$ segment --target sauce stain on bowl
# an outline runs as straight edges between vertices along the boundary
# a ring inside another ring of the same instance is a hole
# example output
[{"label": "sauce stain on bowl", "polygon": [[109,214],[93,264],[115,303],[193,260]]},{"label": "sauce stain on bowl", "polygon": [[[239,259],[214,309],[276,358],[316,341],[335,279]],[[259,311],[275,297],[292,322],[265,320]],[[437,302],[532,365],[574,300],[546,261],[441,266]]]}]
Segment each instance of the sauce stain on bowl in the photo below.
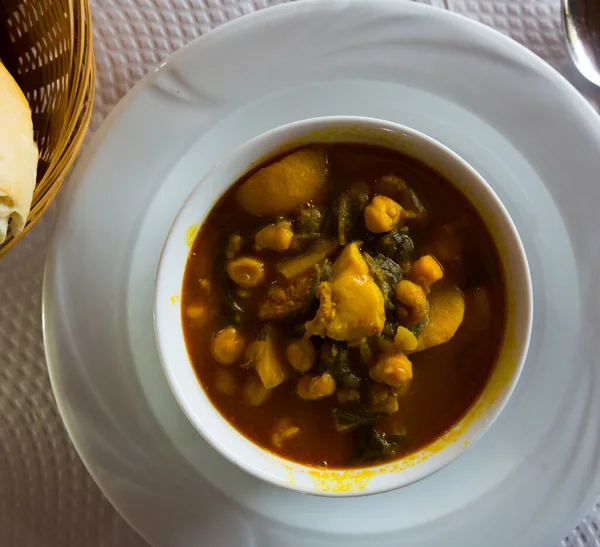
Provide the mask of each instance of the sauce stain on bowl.
[{"label": "sauce stain on bowl", "polygon": [[189,226],[186,232],[185,237],[186,244],[190,247],[192,246],[198,233],[200,229],[200,224],[195,223]]}]

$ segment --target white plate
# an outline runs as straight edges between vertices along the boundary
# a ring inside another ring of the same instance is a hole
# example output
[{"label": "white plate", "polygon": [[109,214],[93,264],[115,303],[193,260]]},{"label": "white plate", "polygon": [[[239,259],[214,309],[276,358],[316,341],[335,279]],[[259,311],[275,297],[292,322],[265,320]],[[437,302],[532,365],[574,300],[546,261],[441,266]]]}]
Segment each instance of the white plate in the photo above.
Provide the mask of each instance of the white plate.
[{"label": "white plate", "polygon": [[[319,0],[294,3],[262,11],[221,27],[187,47],[143,81],[118,106],[95,137],[62,195],[59,219],[47,263],[44,291],[45,342],[52,382],[63,419],[85,464],[116,509],[152,544],[170,546],[372,546],[544,546],[555,544],[578,522],[600,494],[600,368],[599,357],[600,293],[594,284],[600,267],[597,208],[600,203],[600,118],[560,75],[527,50],[488,28],[441,10],[394,0]],[[409,125],[434,137],[459,153],[483,175],[506,205],[524,241],[533,277],[535,321],[528,363],[505,412],[480,442],[453,464],[428,479],[392,493],[346,500],[312,498],[266,486],[221,458],[200,439],[174,402],[160,367],[152,327],[153,285],[160,248],[179,206],[204,172],[229,150],[266,129],[303,117],[346,114],[383,118]]]}]

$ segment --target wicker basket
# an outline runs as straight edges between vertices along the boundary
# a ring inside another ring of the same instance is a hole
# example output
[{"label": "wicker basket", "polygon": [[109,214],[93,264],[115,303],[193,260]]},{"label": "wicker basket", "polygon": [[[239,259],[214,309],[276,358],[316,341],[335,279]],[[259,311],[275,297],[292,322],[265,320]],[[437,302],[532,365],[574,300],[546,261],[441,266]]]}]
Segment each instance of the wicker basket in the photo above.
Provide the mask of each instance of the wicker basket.
[{"label": "wicker basket", "polygon": [[9,237],[0,248],[0,257],[28,231],[49,207],[83,143],[91,115],[95,85],[95,69],[93,56],[90,7],[87,0],[0,0],[0,58],[28,98],[33,115],[34,137],[40,152],[37,182],[33,197],[31,210],[24,231],[17,238]]}]

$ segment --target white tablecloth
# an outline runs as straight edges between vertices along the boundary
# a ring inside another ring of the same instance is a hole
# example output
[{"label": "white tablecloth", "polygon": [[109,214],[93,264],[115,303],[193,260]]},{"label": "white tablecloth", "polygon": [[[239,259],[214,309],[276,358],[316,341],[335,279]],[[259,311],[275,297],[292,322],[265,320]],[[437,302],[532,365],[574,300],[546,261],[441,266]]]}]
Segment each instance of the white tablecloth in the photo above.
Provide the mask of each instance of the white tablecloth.
[{"label": "white tablecloth", "polygon": [[[57,411],[48,379],[43,351],[41,321],[41,288],[46,245],[54,214],[52,209],[23,241],[0,262],[0,547],[136,547],[147,545],[118,515],[104,498],[84,468],[67,436]],[[94,41],[98,74],[97,95],[91,128],[92,133],[120,98],[146,73],[173,52],[191,40],[228,20],[285,0],[91,0],[94,23]],[[600,105],[600,93],[578,75],[568,56],[560,23],[559,0],[420,0],[466,15],[498,29],[530,48],[564,74],[596,105]],[[561,543],[561,547],[600,546],[600,507],[596,506],[574,532]]]}]

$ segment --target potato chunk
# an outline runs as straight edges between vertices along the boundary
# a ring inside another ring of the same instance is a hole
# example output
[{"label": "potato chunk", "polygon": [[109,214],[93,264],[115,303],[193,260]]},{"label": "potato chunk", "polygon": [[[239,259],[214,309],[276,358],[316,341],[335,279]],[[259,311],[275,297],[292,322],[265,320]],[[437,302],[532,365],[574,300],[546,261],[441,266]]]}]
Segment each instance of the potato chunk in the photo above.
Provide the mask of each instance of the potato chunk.
[{"label": "potato chunk", "polygon": [[324,152],[310,149],[303,149],[288,155],[279,161],[261,169],[247,180],[239,189],[237,193],[237,198],[244,209],[252,214],[259,215],[271,214],[276,215],[294,212],[299,206],[317,198],[324,188],[327,175],[326,157]]},{"label": "potato chunk", "polygon": [[463,321],[465,306],[464,298],[460,291],[454,286],[447,286],[439,290],[434,290],[429,296],[429,319],[424,329],[417,338],[418,344],[416,351],[420,351],[449,341],[454,335]]},{"label": "potato chunk", "polygon": [[307,333],[337,340],[356,340],[381,333],[385,322],[384,298],[381,292],[371,277],[366,263],[358,248],[357,242],[346,246],[334,264],[333,269],[332,280],[320,284],[317,293],[320,299],[320,306],[314,319],[306,323]]},{"label": "potato chunk", "polygon": [[285,366],[277,353],[274,342],[269,334],[264,340],[258,340],[253,342],[248,349],[247,356],[248,360],[252,362],[263,384],[266,389],[273,389],[282,383],[287,377]]}]

